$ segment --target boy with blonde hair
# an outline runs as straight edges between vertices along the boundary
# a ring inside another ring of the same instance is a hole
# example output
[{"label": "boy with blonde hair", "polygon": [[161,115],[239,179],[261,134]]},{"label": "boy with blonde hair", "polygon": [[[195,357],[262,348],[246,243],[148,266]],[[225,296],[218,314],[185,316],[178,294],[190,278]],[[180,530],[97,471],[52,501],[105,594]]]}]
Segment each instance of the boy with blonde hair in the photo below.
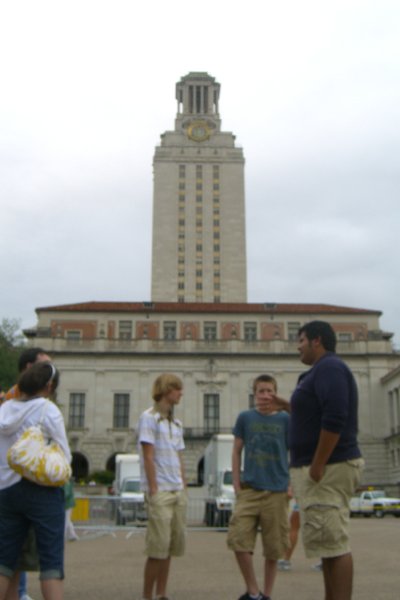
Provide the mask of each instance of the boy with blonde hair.
[{"label": "boy with blonde hair", "polygon": [[185,478],[182,457],[184,447],[182,423],[174,417],[173,412],[182,395],[182,382],[179,377],[165,372],[154,381],[152,392],[154,405],[141,414],[138,429],[138,441],[141,464],[141,486],[145,494],[148,519],[146,538],[146,561],[144,571],[143,599],[152,600],[154,587],[156,596],[160,600],[165,600],[171,557],[183,555],[185,547],[185,534],[187,499],[185,488]]}]

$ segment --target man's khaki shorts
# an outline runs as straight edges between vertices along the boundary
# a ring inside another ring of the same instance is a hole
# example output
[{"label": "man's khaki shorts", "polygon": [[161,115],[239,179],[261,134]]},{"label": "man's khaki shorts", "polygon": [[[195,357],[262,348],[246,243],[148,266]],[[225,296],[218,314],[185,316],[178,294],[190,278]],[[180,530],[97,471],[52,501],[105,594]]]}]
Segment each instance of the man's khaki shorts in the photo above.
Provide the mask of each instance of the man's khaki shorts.
[{"label": "man's khaki shorts", "polygon": [[295,497],[300,507],[300,518],[303,541],[305,551],[307,558],[330,558],[350,553],[349,534],[349,520],[350,514],[349,507],[350,499],[359,483],[364,462],[362,458],[326,465],[324,475],[320,482],[316,482],[309,477],[309,466],[290,469],[291,482]]},{"label": "man's khaki shorts", "polygon": [[145,499],[148,518],[146,537],[146,547],[145,554],[152,558],[165,559],[171,556],[182,556],[185,550],[187,499],[187,494],[185,490],[180,491],[161,491],[152,496],[146,495]]},{"label": "man's khaki shorts", "polygon": [[230,549],[236,552],[253,552],[255,547],[257,532],[260,526],[264,557],[268,559],[276,560],[282,557],[288,546],[288,492],[278,492],[260,491],[249,488],[245,488],[238,493],[235,508],[229,524],[227,544]]}]

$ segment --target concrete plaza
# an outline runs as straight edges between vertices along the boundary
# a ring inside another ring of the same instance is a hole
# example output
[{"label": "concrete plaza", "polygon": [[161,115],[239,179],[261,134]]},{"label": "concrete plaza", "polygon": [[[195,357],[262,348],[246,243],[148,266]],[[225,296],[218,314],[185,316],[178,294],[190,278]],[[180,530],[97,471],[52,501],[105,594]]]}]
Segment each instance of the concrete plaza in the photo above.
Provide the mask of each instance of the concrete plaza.
[{"label": "concrete plaza", "polygon": [[[90,529],[80,530],[81,540],[68,543],[66,550],[65,600],[140,600],[144,559],[144,529],[124,529],[109,532]],[[232,554],[226,547],[226,531],[188,530],[187,554],[182,558],[173,560],[170,579],[169,594],[171,600],[220,600],[236,600],[245,591]],[[397,600],[400,596],[400,519],[388,516],[383,519],[352,519],[351,524],[352,545],[355,562],[354,600],[376,599],[383,600]],[[323,600],[322,574],[310,568],[316,562],[306,559],[300,542],[294,553],[292,571],[279,573],[274,590],[273,600]],[[42,598],[36,573],[29,576],[29,594],[36,600]],[[261,549],[258,545],[255,560],[260,582],[262,575],[262,564]]]}]

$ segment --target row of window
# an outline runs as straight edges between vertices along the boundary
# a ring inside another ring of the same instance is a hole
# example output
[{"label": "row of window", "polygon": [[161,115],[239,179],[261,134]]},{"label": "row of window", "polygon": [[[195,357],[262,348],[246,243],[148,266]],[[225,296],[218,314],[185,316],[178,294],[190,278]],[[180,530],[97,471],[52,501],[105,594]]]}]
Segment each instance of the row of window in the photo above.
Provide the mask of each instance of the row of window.
[{"label": "row of window", "polygon": [[[119,339],[131,340],[133,336],[133,320],[120,320],[118,323],[118,335]],[[208,340],[218,340],[218,323],[215,321],[203,322],[203,339]],[[258,339],[258,323],[254,322],[244,322],[243,327],[244,341],[256,341]],[[165,321],[163,324],[163,339],[170,340],[177,340],[178,325],[176,321]],[[300,323],[290,321],[287,325],[287,339],[293,342],[297,341]],[[74,342],[80,340],[83,333],[79,330],[66,330],[66,338]],[[349,332],[339,332],[337,336],[338,342],[349,342],[353,341],[353,335]],[[215,271],[215,276],[214,289],[218,291],[220,287],[219,278],[219,271]],[[202,290],[202,282],[196,281],[196,290]],[[196,271],[196,276],[200,278],[202,270],[200,269]],[[179,289],[184,289],[184,281],[178,284]],[[234,335],[238,335],[236,331]]]},{"label": "row of window", "polygon": [[[186,165],[181,164],[178,168],[179,173],[178,171],[179,177],[181,179],[185,179],[186,175]],[[203,169],[202,165],[196,165],[196,179],[201,179],[203,176]],[[219,166],[217,165],[213,165],[213,179],[218,179],[219,177]]]},{"label": "row of window", "polygon": [[[179,231],[181,231],[181,229],[185,227],[185,219],[179,219],[178,223]],[[203,220],[201,218],[197,218],[196,221],[196,226],[197,228],[201,228],[203,224]],[[213,233],[213,238],[216,239],[220,239],[220,234],[218,230],[214,230]],[[213,226],[218,229],[220,222],[219,224],[219,219],[214,219],[213,222]]]},{"label": "row of window", "polygon": [[[220,429],[220,398],[219,394],[211,393],[206,393],[203,397],[203,412],[204,418],[203,425],[206,432],[218,432]],[[113,416],[112,425],[114,429],[128,429],[130,426],[130,393],[115,393],[113,400]],[[86,394],[81,392],[75,392],[70,394],[69,403],[68,426],[72,429],[81,429],[85,427]],[[249,394],[249,407],[254,407],[254,399],[253,394]]]},{"label": "row of window", "polygon": [[[198,181],[197,180],[195,187],[196,191],[202,191],[203,189],[203,183]],[[178,190],[183,192],[186,188],[185,182],[180,181],[178,185]],[[214,182],[212,186],[213,191],[219,191],[220,187],[219,183]]]}]

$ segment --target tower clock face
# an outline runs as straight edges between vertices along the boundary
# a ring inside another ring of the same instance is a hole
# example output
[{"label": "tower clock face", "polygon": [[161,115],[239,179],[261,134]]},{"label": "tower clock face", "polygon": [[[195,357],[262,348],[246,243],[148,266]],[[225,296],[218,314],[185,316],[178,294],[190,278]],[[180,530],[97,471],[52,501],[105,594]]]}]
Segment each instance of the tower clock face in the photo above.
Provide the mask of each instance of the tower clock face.
[{"label": "tower clock face", "polygon": [[197,142],[201,142],[207,140],[210,136],[212,132],[206,121],[198,120],[199,121],[194,121],[188,126],[187,130],[187,134],[190,139]]}]

